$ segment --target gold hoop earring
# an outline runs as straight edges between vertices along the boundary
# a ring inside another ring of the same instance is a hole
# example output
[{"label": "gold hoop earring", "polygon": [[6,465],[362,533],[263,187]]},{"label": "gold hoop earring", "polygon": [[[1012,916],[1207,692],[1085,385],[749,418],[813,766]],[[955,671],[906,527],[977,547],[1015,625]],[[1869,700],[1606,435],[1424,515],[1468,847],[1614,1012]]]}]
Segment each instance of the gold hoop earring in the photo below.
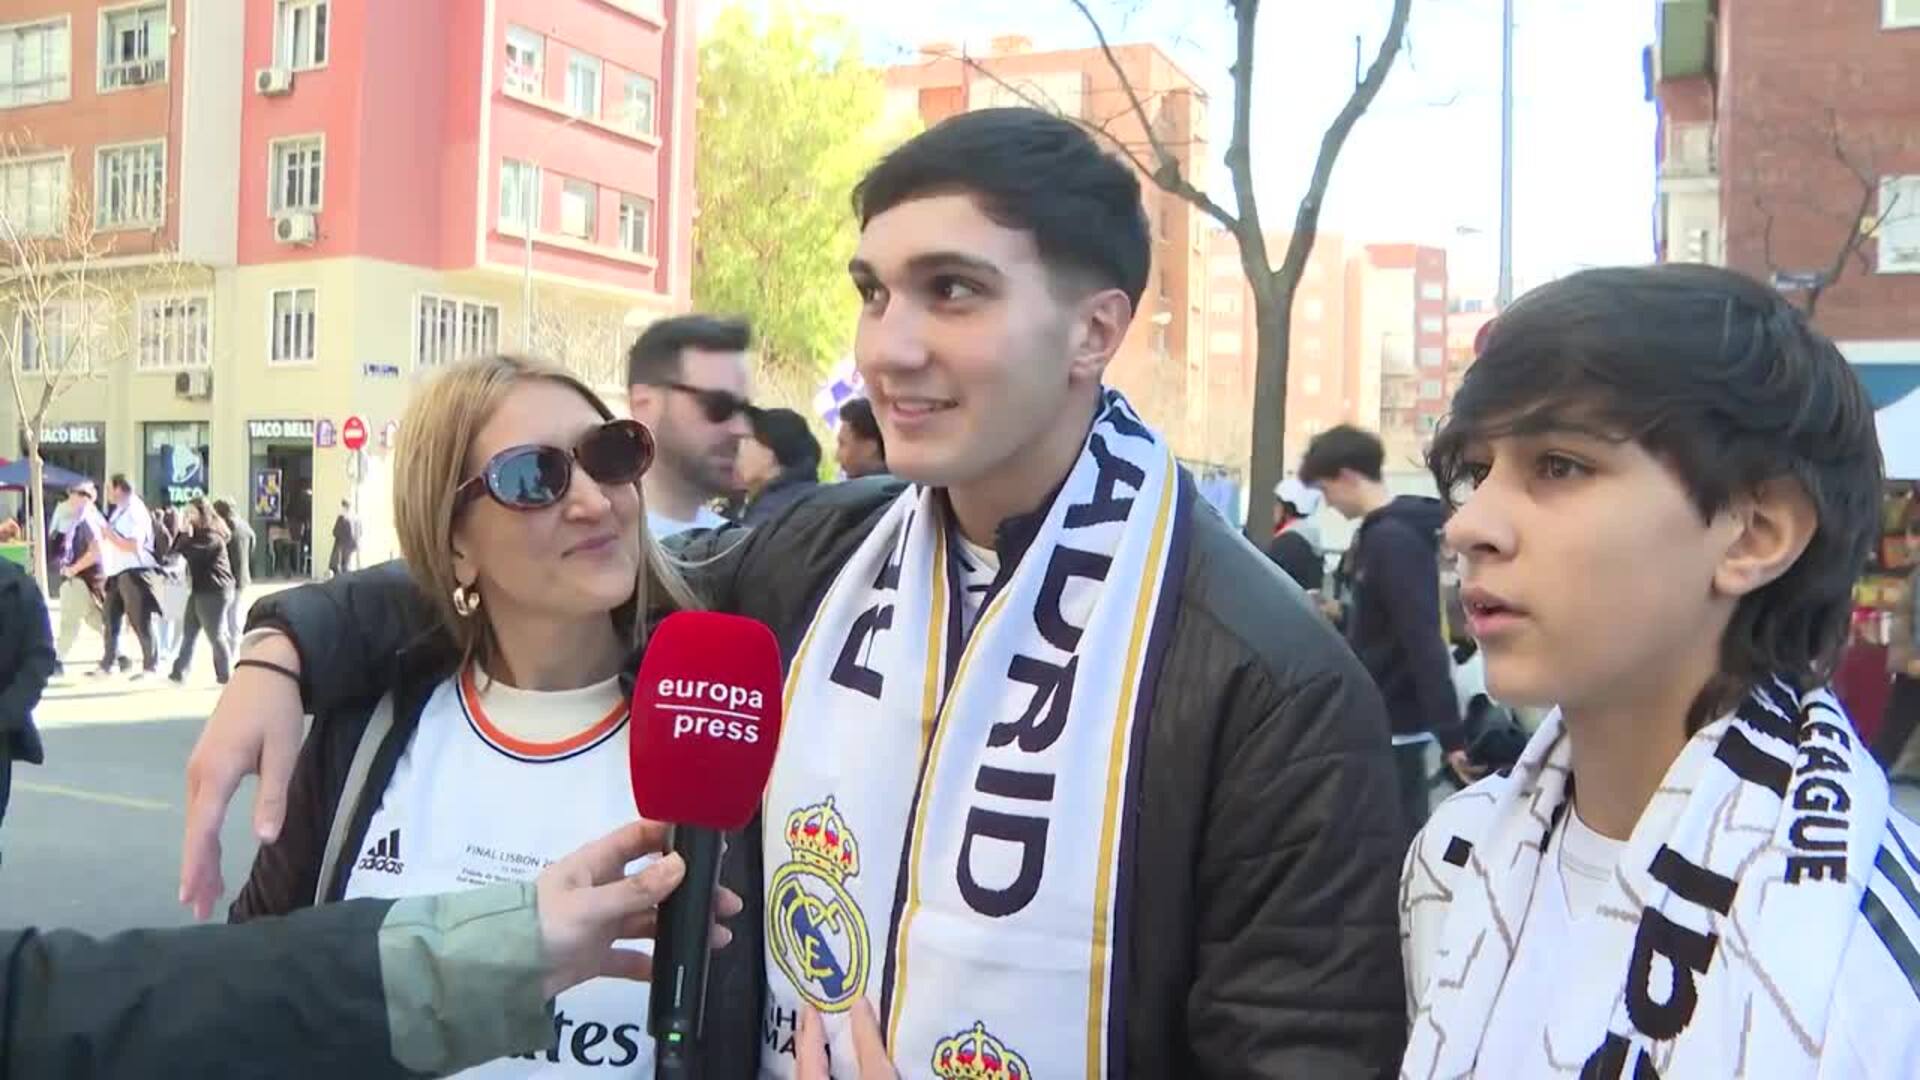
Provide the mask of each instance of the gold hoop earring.
[{"label": "gold hoop earring", "polygon": [[481,608],[481,596],[477,586],[458,585],[452,592],[452,603],[456,614],[462,618],[469,618]]}]

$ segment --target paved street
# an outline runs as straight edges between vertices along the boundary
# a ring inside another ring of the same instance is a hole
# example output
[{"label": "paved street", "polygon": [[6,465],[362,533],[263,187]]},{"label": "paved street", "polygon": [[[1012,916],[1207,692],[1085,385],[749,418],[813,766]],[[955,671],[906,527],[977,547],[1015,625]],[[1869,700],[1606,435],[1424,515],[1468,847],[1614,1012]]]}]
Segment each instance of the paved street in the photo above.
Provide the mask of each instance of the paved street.
[{"label": "paved street", "polygon": [[[101,655],[99,636],[86,629],[68,658],[68,674],[52,683],[35,715],[48,749],[46,766],[15,766],[13,798],[0,831],[0,926],[63,926],[99,934],[141,926],[179,925],[191,920],[175,901],[184,810],[184,763],[218,694],[205,641],[199,643],[189,683],[182,689],[157,676],[135,681],[123,675],[94,680],[81,674]],[[248,783],[225,830],[225,868],[230,890],[243,880],[253,853],[248,817],[252,788]],[[130,634],[123,634],[124,644],[139,654]],[[247,595],[248,603],[263,593],[258,588]]]}]

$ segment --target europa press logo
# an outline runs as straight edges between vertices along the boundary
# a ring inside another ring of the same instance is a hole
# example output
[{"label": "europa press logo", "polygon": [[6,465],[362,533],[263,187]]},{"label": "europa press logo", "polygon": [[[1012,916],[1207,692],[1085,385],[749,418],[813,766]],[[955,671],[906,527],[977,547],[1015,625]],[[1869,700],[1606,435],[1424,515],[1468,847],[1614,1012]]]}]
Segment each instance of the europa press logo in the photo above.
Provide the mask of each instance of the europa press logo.
[{"label": "europa press logo", "polygon": [[755,745],[761,738],[757,716],[765,705],[763,691],[732,685],[724,682],[665,677],[658,684],[658,696],[664,707],[677,709],[673,719],[672,738],[676,740],[686,736],[712,738]]}]

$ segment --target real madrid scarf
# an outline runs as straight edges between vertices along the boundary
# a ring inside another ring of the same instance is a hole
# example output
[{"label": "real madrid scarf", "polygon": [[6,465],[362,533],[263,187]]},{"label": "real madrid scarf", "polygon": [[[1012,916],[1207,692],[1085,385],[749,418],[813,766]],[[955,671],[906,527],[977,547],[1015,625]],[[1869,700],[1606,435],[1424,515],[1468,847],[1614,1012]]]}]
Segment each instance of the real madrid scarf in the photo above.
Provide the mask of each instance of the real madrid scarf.
[{"label": "real madrid scarf", "polygon": [[837,1077],[850,1077],[854,1054],[844,1014],[862,994],[877,1006],[895,1062],[905,1077],[1013,1079],[1118,1075],[1125,1002],[1114,954],[1126,932],[1134,790],[1152,684],[1177,592],[1175,543],[1193,494],[1167,449],[1117,393],[1108,391],[1076,462],[1026,553],[987,597],[969,634],[962,631],[953,545],[958,542],[941,492],[917,487],[905,491],[831,585],[790,667],[785,728],[764,812],[769,988],[762,1072],[791,1077],[793,1025],[804,1002],[826,1018]]},{"label": "real madrid scarf", "polygon": [[[1752,1076],[1788,1078],[1816,1076],[1840,963],[1851,930],[1878,897],[1866,895],[1879,863],[1908,857],[1888,845],[1888,785],[1829,691],[1797,695],[1784,682],[1763,683],[1733,714],[1705,726],[1687,742],[1633,831],[1600,908],[1581,928],[1565,962],[1565,986],[1540,1038],[1552,1057],[1585,1080]],[[1425,842],[1411,856],[1402,894],[1403,919],[1424,904],[1444,905],[1437,952],[1425,965],[1424,986],[1413,986],[1414,1014],[1403,1078],[1469,1077],[1516,949],[1539,874],[1558,872],[1542,858],[1569,805],[1571,745],[1557,711],[1544,723],[1511,773],[1454,797],[1491,803],[1480,843],[1437,837],[1455,873],[1431,864]],[[1604,1010],[1609,1018],[1598,1046],[1554,1046],[1548,1033],[1579,1028],[1566,1010]],[[1444,806],[1427,828],[1445,827]]]}]

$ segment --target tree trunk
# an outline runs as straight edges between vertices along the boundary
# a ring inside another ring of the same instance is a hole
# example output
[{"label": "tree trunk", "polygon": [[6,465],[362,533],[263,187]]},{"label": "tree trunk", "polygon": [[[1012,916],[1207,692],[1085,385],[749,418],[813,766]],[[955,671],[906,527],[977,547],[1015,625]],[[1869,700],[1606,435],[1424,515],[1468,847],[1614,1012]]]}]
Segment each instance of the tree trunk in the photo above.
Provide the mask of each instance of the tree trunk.
[{"label": "tree trunk", "polygon": [[1248,503],[1247,538],[1263,549],[1271,540],[1273,493],[1286,466],[1283,462],[1289,353],[1291,291],[1271,287],[1254,289],[1256,316],[1256,364]]},{"label": "tree trunk", "polygon": [[43,485],[44,471],[39,438],[41,421],[37,420],[27,426],[26,437],[29,473],[26,497],[30,543],[30,571],[44,594],[48,588],[47,565],[48,538]]}]

